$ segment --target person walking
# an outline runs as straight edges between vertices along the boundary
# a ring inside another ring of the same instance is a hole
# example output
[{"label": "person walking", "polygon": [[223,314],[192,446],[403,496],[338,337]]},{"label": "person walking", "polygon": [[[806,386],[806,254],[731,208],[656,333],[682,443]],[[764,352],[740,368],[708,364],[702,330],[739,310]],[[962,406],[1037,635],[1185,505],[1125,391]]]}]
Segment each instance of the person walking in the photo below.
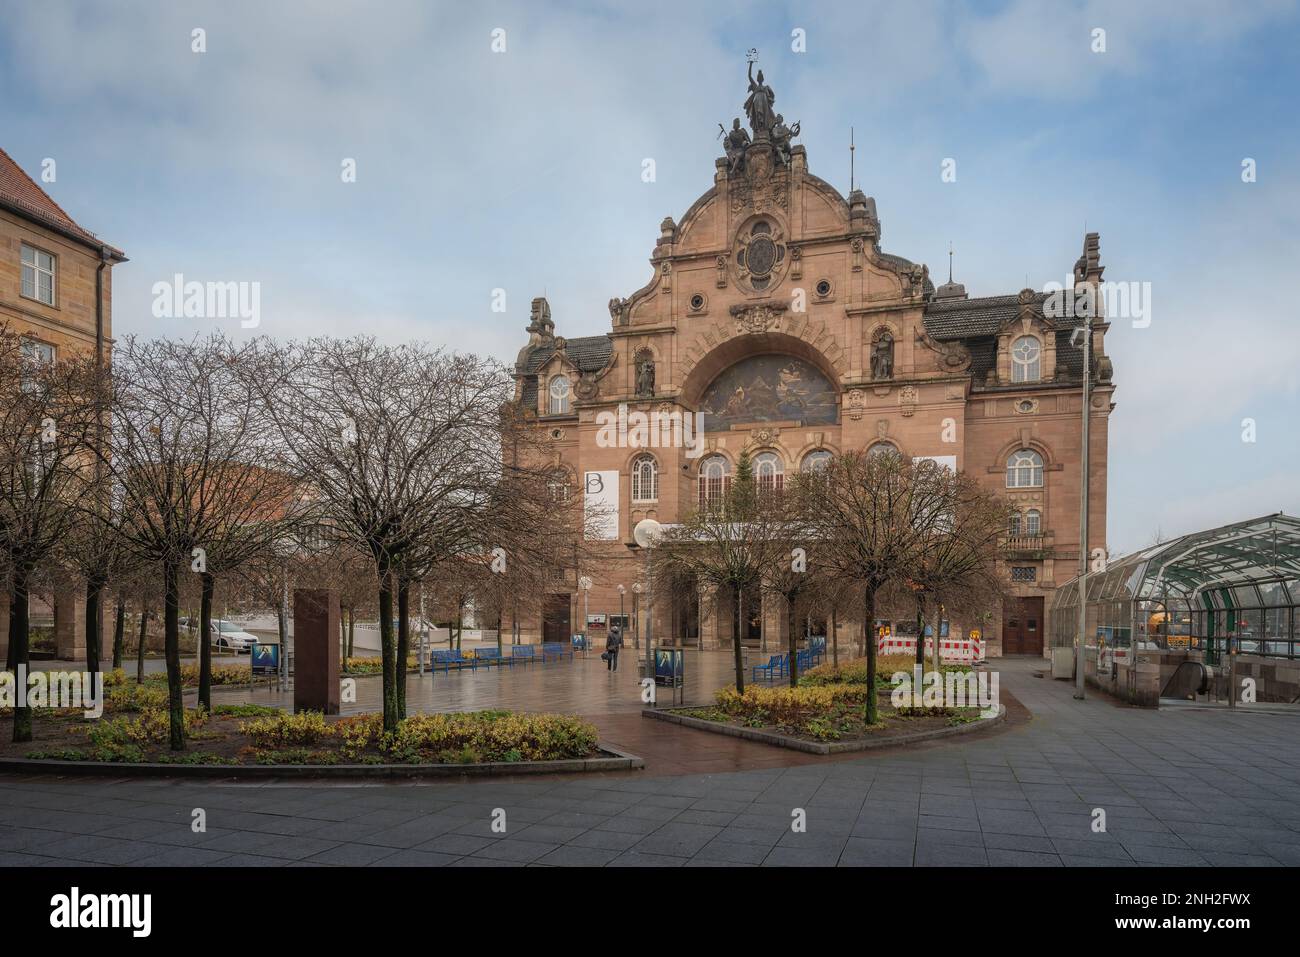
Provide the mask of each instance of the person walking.
[{"label": "person walking", "polygon": [[606,643],[605,658],[607,662],[607,670],[613,672],[617,670],[617,664],[618,654],[622,644],[621,626],[615,622],[610,628]]}]

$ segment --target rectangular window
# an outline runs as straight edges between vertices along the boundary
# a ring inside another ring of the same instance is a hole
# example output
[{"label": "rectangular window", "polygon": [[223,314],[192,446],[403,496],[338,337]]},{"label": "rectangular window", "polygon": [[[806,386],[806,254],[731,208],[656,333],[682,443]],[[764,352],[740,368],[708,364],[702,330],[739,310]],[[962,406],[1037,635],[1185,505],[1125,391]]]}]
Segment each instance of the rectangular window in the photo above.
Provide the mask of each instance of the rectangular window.
[{"label": "rectangular window", "polygon": [[55,259],[53,255],[24,243],[21,246],[22,296],[53,306],[55,302]]},{"label": "rectangular window", "polygon": [[1031,582],[1036,581],[1036,568],[1032,566],[1022,567],[1013,566],[1011,570],[1011,580],[1017,582]]},{"label": "rectangular window", "polygon": [[29,338],[23,338],[21,345],[23,358],[34,365],[46,365],[53,364],[55,357],[55,347],[48,343]]}]

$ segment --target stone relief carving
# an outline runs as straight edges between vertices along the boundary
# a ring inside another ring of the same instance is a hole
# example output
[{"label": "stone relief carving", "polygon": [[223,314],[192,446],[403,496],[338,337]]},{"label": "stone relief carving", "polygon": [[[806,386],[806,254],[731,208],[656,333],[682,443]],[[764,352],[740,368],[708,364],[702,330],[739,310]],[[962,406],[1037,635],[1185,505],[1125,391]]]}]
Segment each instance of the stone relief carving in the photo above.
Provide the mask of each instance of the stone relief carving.
[{"label": "stone relief carving", "polygon": [[777,329],[788,307],[786,303],[777,301],[768,301],[759,303],[734,305],[729,309],[737,324],[738,330],[743,333],[756,334]]},{"label": "stone relief carving", "polygon": [[918,401],[918,394],[915,387],[909,385],[902,388],[899,393],[899,402],[901,414],[905,416],[911,416],[915,412]]},{"label": "stone relief carving", "polygon": [[846,396],[846,407],[849,418],[855,421],[861,420],[866,406],[866,396],[862,389],[851,389]]}]

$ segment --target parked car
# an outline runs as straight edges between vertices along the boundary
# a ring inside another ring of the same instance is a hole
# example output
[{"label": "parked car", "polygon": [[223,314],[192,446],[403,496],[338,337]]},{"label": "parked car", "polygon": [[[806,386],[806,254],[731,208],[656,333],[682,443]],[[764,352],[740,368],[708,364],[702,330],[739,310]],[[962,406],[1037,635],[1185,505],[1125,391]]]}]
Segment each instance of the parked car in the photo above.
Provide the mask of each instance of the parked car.
[{"label": "parked car", "polygon": [[221,649],[229,649],[241,653],[250,652],[253,643],[258,641],[257,637],[243,630],[232,622],[227,620],[213,619],[211,623],[211,641],[214,647]]}]

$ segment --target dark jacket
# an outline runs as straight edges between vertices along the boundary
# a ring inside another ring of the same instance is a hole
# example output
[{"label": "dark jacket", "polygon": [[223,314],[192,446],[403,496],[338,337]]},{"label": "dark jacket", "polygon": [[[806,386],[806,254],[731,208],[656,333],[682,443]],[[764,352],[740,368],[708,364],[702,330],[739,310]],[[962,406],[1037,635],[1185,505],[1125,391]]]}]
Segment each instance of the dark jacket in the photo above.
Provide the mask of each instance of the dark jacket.
[{"label": "dark jacket", "polygon": [[616,628],[611,628],[606,642],[606,652],[616,653],[621,646],[622,639],[620,629]]}]

